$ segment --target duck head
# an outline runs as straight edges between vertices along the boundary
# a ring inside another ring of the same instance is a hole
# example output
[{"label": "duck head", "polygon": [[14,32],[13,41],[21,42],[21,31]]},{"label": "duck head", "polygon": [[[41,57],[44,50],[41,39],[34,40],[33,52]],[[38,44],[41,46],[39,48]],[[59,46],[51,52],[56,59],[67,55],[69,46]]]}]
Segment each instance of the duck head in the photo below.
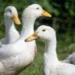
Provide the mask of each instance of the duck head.
[{"label": "duck head", "polygon": [[19,21],[17,9],[13,6],[9,6],[8,7],[7,6],[5,10],[4,17],[7,19],[9,19],[13,20],[15,24],[21,24],[20,19]]},{"label": "duck head", "polygon": [[31,18],[30,17],[35,19],[41,16],[53,17],[50,15],[52,14],[50,14],[44,10],[42,8],[39,4],[33,4],[29,6],[23,11],[23,16],[27,17]]},{"label": "duck head", "polygon": [[24,41],[28,42],[34,40],[38,38],[39,38],[45,41],[50,41],[56,37],[56,34],[54,29],[48,26],[43,25],[39,27],[36,31],[37,32],[35,32]]}]

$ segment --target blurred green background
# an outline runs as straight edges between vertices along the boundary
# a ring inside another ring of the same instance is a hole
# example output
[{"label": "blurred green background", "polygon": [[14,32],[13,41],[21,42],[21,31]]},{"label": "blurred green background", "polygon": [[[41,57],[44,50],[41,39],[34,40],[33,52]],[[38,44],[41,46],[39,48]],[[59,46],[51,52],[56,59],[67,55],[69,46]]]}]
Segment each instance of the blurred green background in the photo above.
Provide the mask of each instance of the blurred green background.
[{"label": "blurred green background", "polygon": [[[36,3],[40,4],[43,8],[44,9],[50,13],[52,14],[52,18],[42,17],[38,18],[35,23],[35,30],[39,25],[44,24],[48,25],[52,27],[56,30],[57,34],[57,39],[58,41],[57,46],[57,50],[58,58],[61,60],[65,59],[67,56],[73,52],[75,52],[75,0],[0,0],[0,39],[4,37],[5,35],[4,20],[4,11],[5,7],[10,6],[8,5],[12,5],[16,7],[18,11],[20,19],[21,19],[22,13],[24,9],[25,8],[29,5],[35,3]],[[43,57],[44,47],[44,43],[39,40],[37,40],[37,44],[38,52],[36,58],[33,63],[20,74],[21,75],[43,75],[42,69],[43,63]],[[21,26],[16,26],[19,31],[21,30]]]}]

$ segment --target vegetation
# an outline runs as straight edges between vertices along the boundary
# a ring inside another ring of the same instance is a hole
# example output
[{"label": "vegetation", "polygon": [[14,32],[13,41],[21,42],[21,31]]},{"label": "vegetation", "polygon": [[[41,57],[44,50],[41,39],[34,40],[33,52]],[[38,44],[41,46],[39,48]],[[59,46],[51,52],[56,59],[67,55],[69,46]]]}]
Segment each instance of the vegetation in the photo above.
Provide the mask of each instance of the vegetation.
[{"label": "vegetation", "polygon": [[[5,7],[7,7],[9,5],[14,5],[17,9],[21,20],[22,13],[24,9],[25,8],[29,5],[33,3],[37,3],[41,5],[43,8],[44,9],[52,14],[53,17],[51,18],[44,17],[40,17],[40,18],[36,20],[35,26],[35,30],[39,25],[44,24],[46,24],[53,27],[53,29],[54,27],[57,33],[57,39],[58,41],[57,46],[58,44],[57,49],[57,51],[59,59],[61,60],[63,59],[70,54],[75,51],[75,24],[74,26],[75,22],[75,0],[62,0],[64,1],[58,0],[0,0],[0,39],[6,35],[4,34],[5,32],[3,15],[4,15],[4,11]],[[43,63],[42,65],[43,61],[43,57],[44,47],[44,43],[39,40],[37,40],[37,44],[38,52],[35,60],[26,70],[25,68],[25,72],[24,70],[20,75],[43,75],[42,69]],[[21,26],[17,26],[17,27],[19,31],[21,30]]]}]

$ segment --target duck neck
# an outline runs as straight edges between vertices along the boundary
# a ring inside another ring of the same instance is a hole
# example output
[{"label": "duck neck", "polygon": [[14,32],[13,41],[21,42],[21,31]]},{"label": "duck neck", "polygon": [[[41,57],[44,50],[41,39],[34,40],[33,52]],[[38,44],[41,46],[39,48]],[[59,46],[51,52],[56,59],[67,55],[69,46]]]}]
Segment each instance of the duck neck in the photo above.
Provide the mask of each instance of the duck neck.
[{"label": "duck neck", "polygon": [[[13,31],[17,31],[16,30],[14,23],[12,19],[9,19],[5,17],[4,19],[5,25],[6,38],[8,38],[8,39],[12,37]],[[12,34],[11,35],[11,33],[12,33]]]},{"label": "duck neck", "polygon": [[53,38],[53,40],[49,40],[45,42],[45,52],[47,55],[50,61],[51,58],[51,62],[58,61],[57,55],[56,52],[56,38]]},{"label": "duck neck", "polygon": [[34,32],[34,25],[35,19],[31,18],[32,19],[28,18],[23,18],[23,23],[22,21],[23,25],[21,33],[21,39],[25,40],[25,38],[26,38]]}]

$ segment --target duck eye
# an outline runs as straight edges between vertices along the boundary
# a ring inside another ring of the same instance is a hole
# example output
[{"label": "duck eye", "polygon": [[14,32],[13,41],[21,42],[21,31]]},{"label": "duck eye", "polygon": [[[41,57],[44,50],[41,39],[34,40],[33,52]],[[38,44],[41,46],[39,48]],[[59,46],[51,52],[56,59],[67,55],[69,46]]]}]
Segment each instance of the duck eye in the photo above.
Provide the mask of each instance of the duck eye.
[{"label": "duck eye", "polygon": [[45,32],[47,30],[44,29],[41,31]]},{"label": "duck eye", "polygon": [[11,9],[10,11],[9,9],[8,12],[12,13]]},{"label": "duck eye", "polygon": [[10,9],[9,12],[12,12]]},{"label": "duck eye", "polygon": [[36,9],[38,10],[40,8],[37,7]]}]

